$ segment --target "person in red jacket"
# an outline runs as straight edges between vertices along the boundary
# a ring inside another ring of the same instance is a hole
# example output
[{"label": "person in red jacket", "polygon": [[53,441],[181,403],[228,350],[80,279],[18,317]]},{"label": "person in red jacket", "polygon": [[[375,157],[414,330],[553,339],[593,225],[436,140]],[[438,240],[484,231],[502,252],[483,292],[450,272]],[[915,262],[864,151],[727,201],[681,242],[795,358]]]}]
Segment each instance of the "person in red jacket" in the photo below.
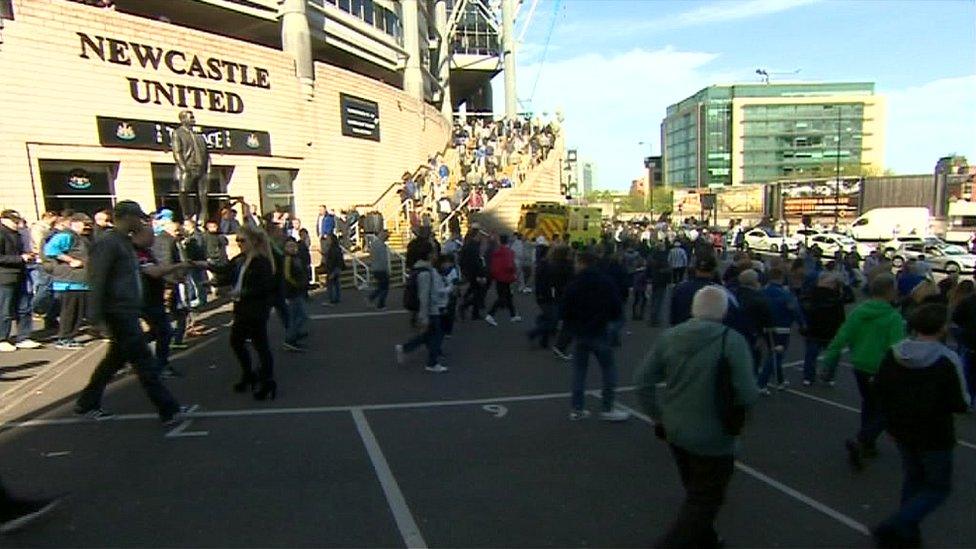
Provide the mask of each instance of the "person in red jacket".
[{"label": "person in red jacket", "polygon": [[515,254],[509,246],[509,236],[504,234],[499,237],[500,246],[492,253],[490,261],[490,274],[496,285],[497,298],[485,318],[486,322],[493,326],[498,326],[493,316],[500,307],[507,307],[510,313],[512,322],[519,322],[523,319],[518,315],[514,306],[511,290],[511,284],[517,280],[517,271],[515,261]]}]

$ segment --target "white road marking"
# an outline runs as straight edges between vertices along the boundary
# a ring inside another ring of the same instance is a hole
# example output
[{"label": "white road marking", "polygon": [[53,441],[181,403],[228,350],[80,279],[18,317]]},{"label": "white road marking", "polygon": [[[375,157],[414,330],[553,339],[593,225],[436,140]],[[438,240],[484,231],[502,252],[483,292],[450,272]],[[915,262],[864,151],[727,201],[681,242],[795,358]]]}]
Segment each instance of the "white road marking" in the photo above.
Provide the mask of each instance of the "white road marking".
[{"label": "white road marking", "polygon": [[427,545],[416,523],[378,442],[370,427],[365,415],[362,409],[354,408],[351,412],[355,423],[381,485],[403,540],[408,549],[426,549]]},{"label": "white road marking", "polygon": [[[164,435],[167,438],[198,437],[208,436],[210,431],[185,431],[195,421],[191,418],[188,418],[173,429]],[[190,407],[186,413],[188,416],[194,412],[199,408],[199,405],[194,405]]]},{"label": "white road marking", "polygon": [[384,316],[400,314],[406,314],[408,311],[401,309],[399,310],[376,311],[368,312],[346,313],[327,314],[309,315],[309,319],[316,320],[342,319],[347,318],[360,318],[367,317]]},{"label": "white road marking", "polygon": [[[860,413],[860,409],[827,399],[792,389],[786,389],[785,392],[825,404],[854,413]],[[976,445],[967,441],[961,440],[957,440],[957,443],[961,446],[974,450],[976,450]]]},{"label": "white road marking", "polygon": [[[229,410],[196,411],[186,415],[190,418],[222,418],[330,413],[347,413],[357,409],[371,411],[431,408],[450,406],[460,406],[494,404],[505,402],[518,402],[568,398],[572,395],[567,392],[477,399],[394,403],[390,404],[371,404],[344,406],[325,406],[282,408],[264,408]],[[63,417],[61,418],[48,418],[6,422],[0,425],[0,429],[51,426],[92,423],[92,420],[81,417]],[[138,421],[159,418],[156,414],[142,413],[138,414],[119,414],[98,423],[109,423],[123,421]],[[618,392],[634,391],[634,385],[617,388]]]},{"label": "white road marking", "polygon": [[507,415],[508,411],[507,407],[502,405],[492,404],[488,404],[483,406],[481,408],[490,413],[497,418],[501,418]]},{"label": "white road marking", "polygon": [[[0,413],[13,409],[20,404],[55,381],[94,354],[103,347],[105,342],[100,340],[76,352],[71,353],[67,358],[75,358],[76,362],[65,367],[45,381],[33,387],[26,393],[13,399],[0,409]],[[54,364],[60,364],[60,360]],[[50,368],[44,371],[50,371]],[[21,386],[17,389],[24,387],[25,386]]]},{"label": "white road marking", "polygon": [[[752,468],[740,461],[736,460],[735,465],[737,469],[779,491],[824,514],[864,535],[870,535],[870,531],[865,525],[814,499]],[[655,424],[652,419],[628,406],[618,403],[615,406],[631,413],[635,417],[651,425]]]}]

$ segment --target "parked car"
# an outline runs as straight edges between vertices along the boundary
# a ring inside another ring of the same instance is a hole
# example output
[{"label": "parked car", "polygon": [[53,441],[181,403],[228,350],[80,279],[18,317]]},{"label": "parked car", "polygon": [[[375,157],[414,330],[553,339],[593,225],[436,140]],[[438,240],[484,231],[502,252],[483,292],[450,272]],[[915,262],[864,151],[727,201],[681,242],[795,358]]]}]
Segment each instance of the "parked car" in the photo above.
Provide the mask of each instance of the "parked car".
[{"label": "parked car", "polygon": [[950,244],[940,241],[933,243],[927,239],[921,242],[914,242],[901,245],[895,253],[891,264],[898,269],[909,259],[918,259],[923,255],[926,262],[930,264],[935,271],[943,271],[947,273],[973,273],[976,269],[976,257],[961,246]]},{"label": "parked car", "polygon": [[793,233],[792,237],[799,242],[802,242],[805,246],[809,247],[811,244],[810,238],[814,236],[822,233],[825,231],[810,227],[802,227]]},{"label": "parked car", "polygon": [[892,259],[900,248],[905,245],[912,244],[918,244],[922,243],[931,246],[945,243],[940,238],[930,236],[926,237],[912,235],[908,235],[892,239],[881,243],[878,247],[884,257]]},{"label": "parked car", "polygon": [[794,238],[786,237],[767,227],[756,227],[745,232],[744,240],[744,247],[747,249],[752,249],[777,253],[783,249],[794,250],[798,249],[798,243]]},{"label": "parked car", "polygon": [[851,238],[845,235],[837,233],[822,233],[809,236],[809,246],[817,245],[823,253],[823,257],[832,257],[839,251],[845,253],[851,253],[857,251],[857,242]]}]

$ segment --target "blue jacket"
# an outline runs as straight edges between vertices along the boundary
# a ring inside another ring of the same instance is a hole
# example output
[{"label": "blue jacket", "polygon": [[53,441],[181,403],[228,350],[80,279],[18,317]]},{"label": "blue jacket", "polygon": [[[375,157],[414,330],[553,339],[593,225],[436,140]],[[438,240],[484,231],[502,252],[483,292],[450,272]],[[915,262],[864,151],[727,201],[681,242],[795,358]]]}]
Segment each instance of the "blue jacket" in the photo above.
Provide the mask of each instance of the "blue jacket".
[{"label": "blue jacket", "polygon": [[704,287],[716,283],[711,279],[702,278],[695,276],[677,285],[672,292],[672,297],[670,313],[670,322],[673,327],[680,324],[691,318],[692,301],[697,291]]},{"label": "blue jacket", "polygon": [[771,283],[762,291],[769,303],[771,312],[772,327],[787,330],[795,323],[800,326],[804,326],[804,319],[798,301],[791,291],[783,285],[775,283]]}]

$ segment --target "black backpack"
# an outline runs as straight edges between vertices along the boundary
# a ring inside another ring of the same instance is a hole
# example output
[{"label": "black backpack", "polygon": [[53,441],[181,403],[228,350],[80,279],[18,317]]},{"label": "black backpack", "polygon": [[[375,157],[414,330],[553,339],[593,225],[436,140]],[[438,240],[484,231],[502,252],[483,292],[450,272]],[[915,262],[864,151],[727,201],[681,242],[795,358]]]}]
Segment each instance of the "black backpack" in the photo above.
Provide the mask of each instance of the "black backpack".
[{"label": "black backpack", "polygon": [[427,269],[420,269],[412,268],[409,272],[405,285],[403,296],[403,303],[406,310],[413,312],[418,312],[420,308],[420,304],[418,278],[419,273]]}]

